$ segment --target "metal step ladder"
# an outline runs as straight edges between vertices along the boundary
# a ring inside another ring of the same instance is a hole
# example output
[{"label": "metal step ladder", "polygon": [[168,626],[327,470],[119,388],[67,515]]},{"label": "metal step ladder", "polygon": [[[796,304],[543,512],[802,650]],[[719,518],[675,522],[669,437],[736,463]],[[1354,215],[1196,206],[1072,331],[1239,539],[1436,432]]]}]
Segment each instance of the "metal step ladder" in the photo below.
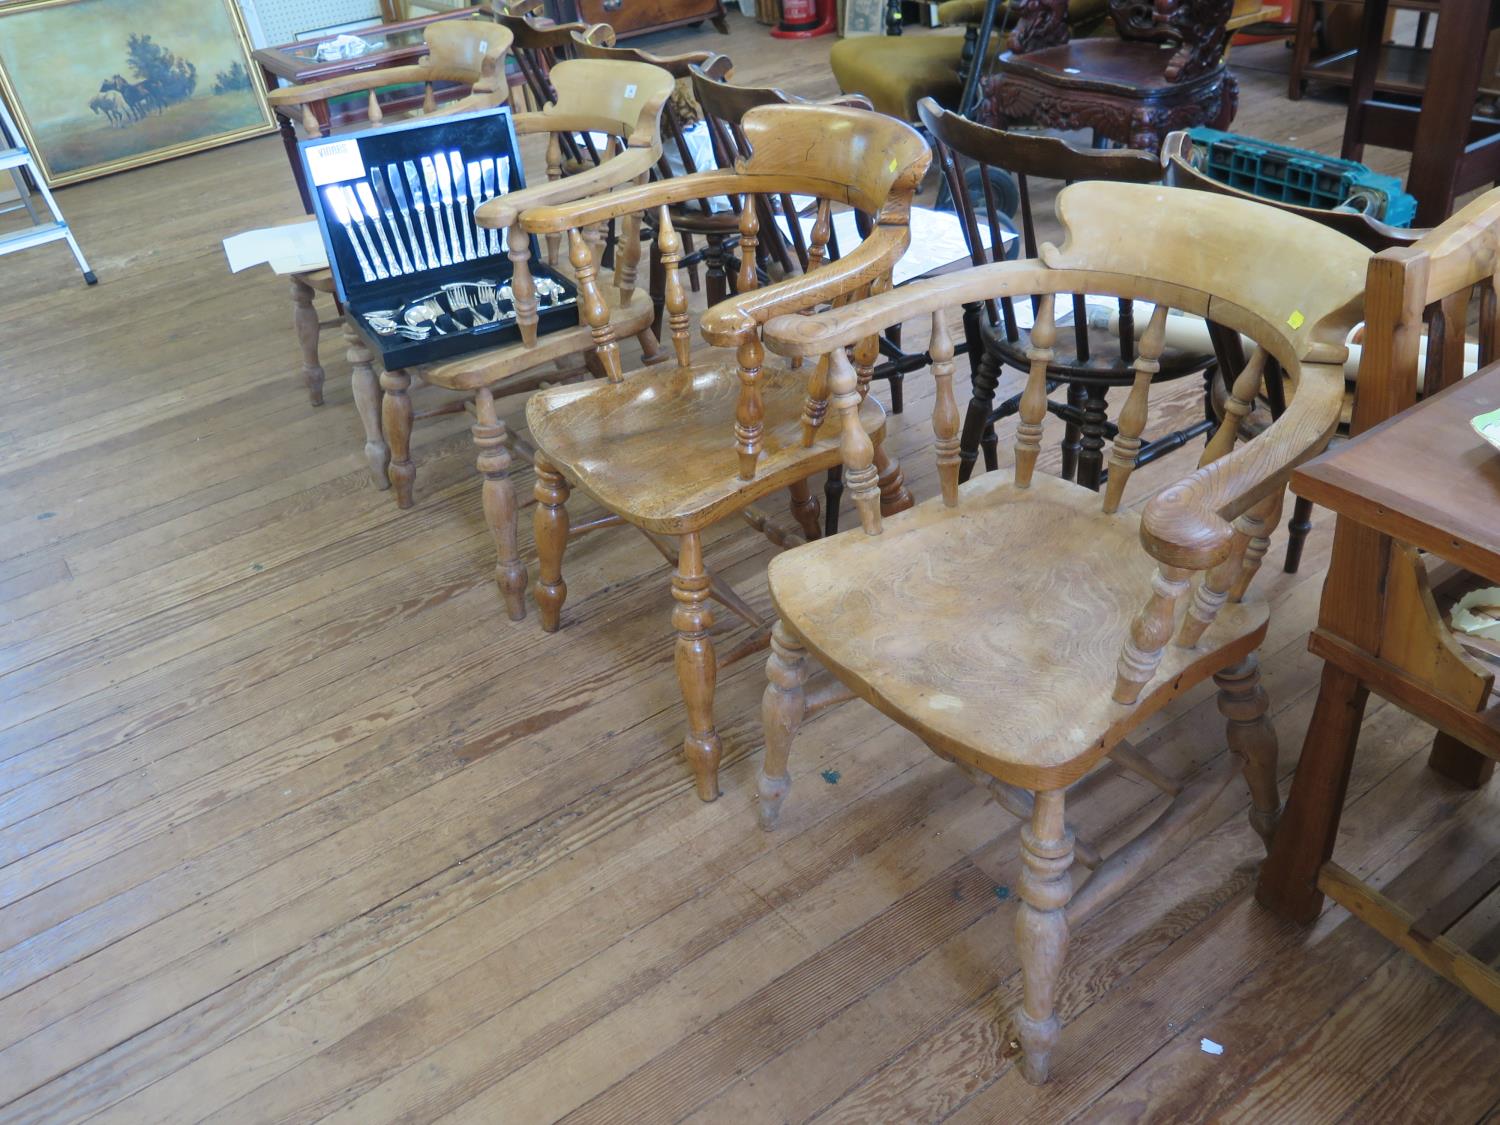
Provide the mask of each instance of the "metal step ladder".
[{"label": "metal step ladder", "polygon": [[[20,198],[19,202],[0,208],[0,215],[24,209],[28,214],[32,225],[9,233],[0,233],[0,256],[58,240],[66,240],[88,285],[95,285],[98,279],[87,263],[75,238],[46,184],[32,155],[22,142],[21,135],[4,103],[0,100],[0,169],[9,172]],[[50,212],[51,220],[44,218],[36,206],[32,188],[33,184]]]}]

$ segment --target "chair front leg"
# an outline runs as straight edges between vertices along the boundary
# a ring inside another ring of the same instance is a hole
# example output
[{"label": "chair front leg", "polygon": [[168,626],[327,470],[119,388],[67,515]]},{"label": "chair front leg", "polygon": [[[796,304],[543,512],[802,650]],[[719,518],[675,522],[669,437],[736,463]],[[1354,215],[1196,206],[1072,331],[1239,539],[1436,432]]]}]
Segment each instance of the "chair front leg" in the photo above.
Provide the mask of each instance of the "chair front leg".
[{"label": "chair front leg", "polygon": [[407,371],[397,370],[384,372],[379,379],[384,392],[380,414],[386,435],[390,442],[388,471],[390,483],[394,488],[398,507],[405,509],[413,505],[415,469],[410,453],[410,443],[413,421],[413,409],[408,391],[411,380]]},{"label": "chair front leg", "polygon": [[787,766],[791,745],[802,723],[806,710],[805,684],[808,675],[807,652],[779,619],[772,629],[771,652],[767,664],[768,684],[762,698],[762,713],[765,748],[762,768],[758,778],[759,822],[762,829],[769,831],[777,826],[782,804],[791,784]]},{"label": "chair front leg", "polygon": [[1250,821],[1269,853],[1281,810],[1277,781],[1278,746],[1275,731],[1267,716],[1269,699],[1261,686],[1258,655],[1253,652],[1238,664],[1214,675],[1218,689],[1218,709],[1227,721],[1228,747],[1239,759],[1252,796]]},{"label": "chair front leg", "polygon": [[497,549],[496,580],[511,620],[519,621],[525,618],[525,592],[528,571],[518,555],[517,508],[513,486],[508,475],[512,459],[507,444],[508,437],[505,422],[496,415],[492,391],[488,388],[480,388],[475,397],[476,420],[470,431],[478,452],[476,466],[482,478],[482,501],[484,514]]},{"label": "chair front leg", "polygon": [[1064,819],[1064,790],[1037,792],[1030,823],[1021,830],[1023,867],[1020,879],[1020,903],[1016,918],[1016,938],[1023,979],[1023,1001],[1013,1018],[1018,1040],[1011,1045],[1020,1049],[1019,1069],[1027,1081],[1038,1086],[1047,1080],[1053,1051],[1060,1037],[1061,1026],[1055,1010],[1057,986],[1066,955],[1069,933],[1065,910],[1072,894],[1071,869],[1074,857],[1074,841]]},{"label": "chair front leg", "polygon": [[535,594],[543,629],[552,633],[560,627],[560,614],[568,591],[562,573],[562,563],[569,535],[569,517],[566,507],[571,488],[561,473],[539,450],[534,457],[536,506],[533,517],[535,538],[539,557],[539,579]]},{"label": "chair front leg", "polygon": [[384,490],[391,487],[388,471],[391,456],[382,428],[381,387],[373,366],[374,355],[352,326],[345,322],[343,329],[346,345],[346,356],[351,365],[351,385],[352,395],[365,435],[364,451],[376,489]]},{"label": "chair front leg", "polygon": [[302,377],[313,406],[322,406],[324,401],[323,392],[325,372],[320,363],[318,348],[320,332],[319,316],[314,303],[315,291],[294,273],[290,278],[294,325],[302,352]]},{"label": "chair front leg", "polygon": [[678,633],[675,645],[675,665],[687,713],[688,727],[684,742],[684,753],[694,774],[698,794],[703,801],[713,801],[719,794],[717,775],[722,749],[714,722],[713,706],[717,671],[716,657],[709,631],[714,620],[709,603],[710,581],[704,566],[699,532],[692,532],[681,536],[677,566],[672,579],[672,592],[677,604],[673,612],[673,623]]}]

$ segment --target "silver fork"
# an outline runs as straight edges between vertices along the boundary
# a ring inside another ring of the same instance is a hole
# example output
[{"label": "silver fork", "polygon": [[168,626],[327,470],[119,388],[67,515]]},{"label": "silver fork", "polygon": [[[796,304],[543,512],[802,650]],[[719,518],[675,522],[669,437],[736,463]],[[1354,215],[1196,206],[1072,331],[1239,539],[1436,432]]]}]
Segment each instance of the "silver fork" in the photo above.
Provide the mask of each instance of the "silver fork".
[{"label": "silver fork", "polygon": [[490,323],[491,319],[475,307],[469,294],[469,287],[464,284],[454,283],[443,286],[443,290],[447,297],[451,309],[455,312],[464,311],[469,313],[475,325],[486,323]]},{"label": "silver fork", "polygon": [[481,302],[489,305],[493,311],[490,322],[499,320],[501,315],[496,283],[490,281],[479,281],[477,285],[477,299]]}]

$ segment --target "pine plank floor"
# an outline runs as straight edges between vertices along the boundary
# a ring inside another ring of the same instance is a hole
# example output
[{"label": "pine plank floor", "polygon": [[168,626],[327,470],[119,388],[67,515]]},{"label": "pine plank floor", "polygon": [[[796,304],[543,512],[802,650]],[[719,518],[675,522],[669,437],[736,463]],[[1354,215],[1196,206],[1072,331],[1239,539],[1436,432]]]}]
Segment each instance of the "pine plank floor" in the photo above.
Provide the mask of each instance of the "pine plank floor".
[{"label": "pine plank floor", "polygon": [[[1020,993],[1011,929],[1019,824],[868,707],[853,703],[817,716],[799,737],[783,827],[763,835],[753,810],[763,661],[746,659],[720,678],[717,709],[726,748],[722,799],[701,805],[679,756],[683,715],[673,670],[666,572],[647,543],[626,531],[601,531],[570,548],[565,628],[553,637],[500,611],[464,418],[417,424],[418,504],[405,513],[368,483],[341,344],[326,336],[327,405],[311,409],[298,380],[284,282],[263,271],[227,274],[219,239],[296,213],[281,143],[271,136],[59,192],[102,283],[87,291],[58,247],[5,258],[0,342],[0,1121],[497,1122],[1479,1121],[1497,1113],[1500,1021],[1333,908],[1305,932],[1267,915],[1250,898],[1258,853],[1240,785],[1231,786],[1186,848],[1075,933],[1060,1002],[1068,1025],[1049,1086],[1030,1088],[999,1058],[1001,1026]],[[1417,905],[1437,899],[1500,848],[1499,798],[1461,791],[1424,769],[1430,731],[1392,707],[1374,704],[1367,720],[1338,852],[1345,867]],[[1318,667],[1304,649],[1327,559],[1330,521],[1320,514],[1299,576],[1268,566],[1258,581],[1276,606],[1263,661],[1288,780],[1313,703]],[[1283,48],[1237,49],[1244,132],[1336,152],[1343,105],[1329,96],[1284,102]],[[741,81],[830,95],[826,42],[778,44],[736,15],[731,38],[690,30],[648,40],[661,51],[709,45],[734,56]],[[1227,752],[1212,695],[1200,690],[1153,720],[1139,743],[1167,767],[1191,773]],[[1107,769],[1085,781],[1072,805],[1081,829],[1108,845],[1154,814],[1153,793]],[[914,374],[892,440],[919,498],[935,493],[926,375]],[[710,535],[707,562],[764,611],[766,540],[728,523]],[[1184,423],[1201,407],[1185,383],[1153,404],[1153,431]],[[1464,936],[1497,952],[1500,906],[1467,918]],[[1182,469],[1181,456],[1136,475],[1133,503]],[[516,472],[528,559],[531,471]],[[1404,156],[1371,151],[1379,170],[1402,172]],[[721,651],[749,635],[721,619]]]}]

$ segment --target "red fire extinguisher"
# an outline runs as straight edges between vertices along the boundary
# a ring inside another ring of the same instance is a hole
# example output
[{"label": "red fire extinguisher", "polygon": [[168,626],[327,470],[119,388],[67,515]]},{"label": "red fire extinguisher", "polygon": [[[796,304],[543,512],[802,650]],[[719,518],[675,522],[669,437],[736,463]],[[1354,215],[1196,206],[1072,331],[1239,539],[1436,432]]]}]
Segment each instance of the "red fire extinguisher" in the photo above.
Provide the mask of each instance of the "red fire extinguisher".
[{"label": "red fire extinguisher", "polygon": [[835,29],[836,0],[782,0],[782,17],[779,26],[771,30],[771,36],[782,39],[795,39],[810,38],[832,33]]}]

